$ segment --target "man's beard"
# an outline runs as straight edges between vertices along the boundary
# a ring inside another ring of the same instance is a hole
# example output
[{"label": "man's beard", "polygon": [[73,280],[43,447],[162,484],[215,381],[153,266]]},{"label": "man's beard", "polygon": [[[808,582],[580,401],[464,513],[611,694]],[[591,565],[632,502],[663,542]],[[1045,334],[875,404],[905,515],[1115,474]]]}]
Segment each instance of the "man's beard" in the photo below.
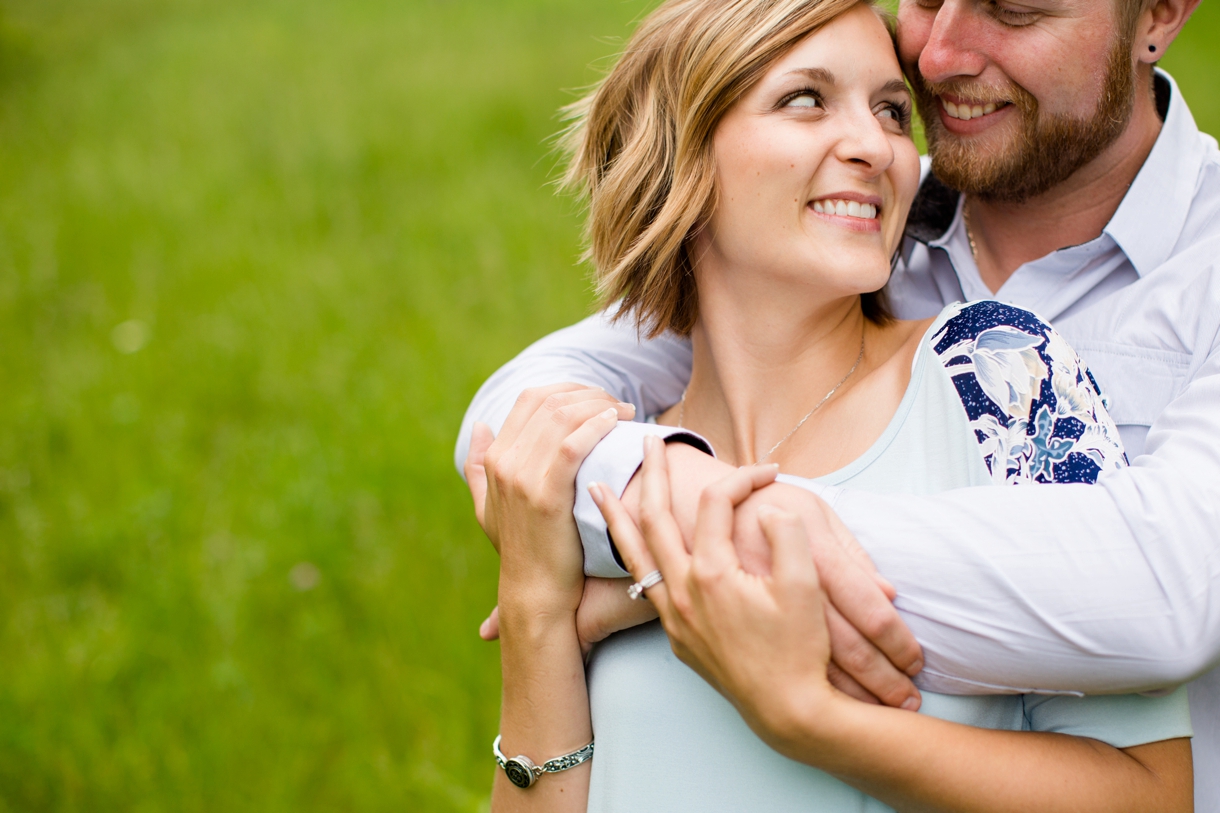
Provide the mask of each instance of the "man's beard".
[{"label": "man's beard", "polygon": [[[911,79],[924,125],[933,172],[942,182],[955,189],[990,201],[1020,203],[1045,192],[1062,182],[1112,144],[1125,129],[1134,109],[1135,73],[1128,39],[1121,36],[1110,54],[1103,91],[1094,115],[1082,120],[1063,115],[1040,116],[1037,99],[1015,83],[997,95],[994,89],[960,83],[926,84],[916,70]],[[986,154],[967,139],[948,132],[941,120],[939,96],[946,93],[971,101],[981,93],[992,98],[998,95],[1009,99],[1021,120],[1018,134],[1000,154]]]}]

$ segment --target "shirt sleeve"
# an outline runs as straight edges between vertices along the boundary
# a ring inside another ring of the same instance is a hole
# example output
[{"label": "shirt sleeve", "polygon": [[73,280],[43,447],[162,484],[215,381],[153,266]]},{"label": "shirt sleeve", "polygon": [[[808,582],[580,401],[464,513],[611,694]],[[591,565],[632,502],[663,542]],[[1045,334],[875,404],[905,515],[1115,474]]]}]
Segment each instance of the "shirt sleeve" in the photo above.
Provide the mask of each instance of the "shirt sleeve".
[{"label": "shirt sleeve", "polygon": [[1118,748],[1126,748],[1166,740],[1193,736],[1186,688],[1182,687],[1169,694],[1155,697],[1140,695],[1100,695],[1084,697],[1027,695],[1023,697],[1025,720],[1030,730],[1091,738]]},{"label": "shirt sleeve", "polygon": [[636,406],[638,420],[662,412],[678,401],[690,378],[691,352],[689,341],[671,334],[664,334],[651,340],[641,339],[631,320],[613,321],[613,310],[607,310],[553,333],[531,345],[493,374],[478,390],[464,416],[455,448],[455,465],[460,475],[468,453],[472,426],[476,421],[486,424],[497,434],[519,396],[526,389],[568,382],[600,387],[619,400]]},{"label": "shirt sleeve", "polygon": [[1149,430],[1144,454],[1127,466],[1102,473],[1095,485],[1064,484],[1033,487],[963,489],[929,497],[872,494],[843,490],[832,505],[898,592],[897,607],[924,648],[926,665],[918,684],[931,691],[961,694],[994,692],[997,687],[1018,691],[1133,692],[1182,683],[1209,669],[1220,657],[1220,601],[1215,600],[1215,585],[1220,584],[1220,408],[1220,330],[1215,319],[1201,327],[1203,346],[1184,390],[1161,412]]},{"label": "shirt sleeve", "polygon": [[595,447],[582,465],[577,477],[575,516],[586,555],[586,574],[613,578],[628,575],[618,562],[603,519],[587,492],[588,483],[603,482],[621,495],[643,459],[642,441],[645,434],[686,442],[711,454],[710,445],[693,433],[642,423],[646,416],[658,414],[678,401],[690,378],[691,352],[689,341],[668,333],[650,340],[641,339],[631,320],[615,322],[611,310],[595,315],[537,341],[491,376],[478,391],[463,418],[455,450],[455,466],[462,475],[474,422],[486,423],[497,434],[520,394],[526,389],[568,382],[600,387],[615,397],[636,407],[636,422],[622,423]]}]

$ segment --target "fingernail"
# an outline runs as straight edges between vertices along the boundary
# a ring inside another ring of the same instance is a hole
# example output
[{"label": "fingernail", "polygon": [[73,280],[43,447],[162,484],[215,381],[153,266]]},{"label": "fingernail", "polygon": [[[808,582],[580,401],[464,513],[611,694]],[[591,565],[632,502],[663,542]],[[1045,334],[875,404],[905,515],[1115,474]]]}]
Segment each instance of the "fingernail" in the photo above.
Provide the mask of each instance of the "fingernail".
[{"label": "fingernail", "polygon": [[609,419],[610,418],[617,419],[617,408],[610,408],[601,414],[601,417]]},{"label": "fingernail", "polygon": [[618,405],[619,408],[630,411],[633,414],[636,410],[635,405],[630,403],[624,402],[619,402]]},{"label": "fingernail", "polygon": [[656,437],[648,434],[644,439],[644,447],[646,453],[653,451],[658,441]]},{"label": "fingernail", "polygon": [[919,673],[924,668],[924,663],[922,659],[918,659],[907,671],[908,675],[913,677]]},{"label": "fingernail", "polygon": [[599,506],[603,503],[603,497],[601,491],[602,487],[600,483],[594,482],[589,485],[588,489],[593,500]]},{"label": "fingernail", "polygon": [[901,708],[908,711],[917,711],[921,704],[921,698],[917,695],[909,698],[901,704]]}]

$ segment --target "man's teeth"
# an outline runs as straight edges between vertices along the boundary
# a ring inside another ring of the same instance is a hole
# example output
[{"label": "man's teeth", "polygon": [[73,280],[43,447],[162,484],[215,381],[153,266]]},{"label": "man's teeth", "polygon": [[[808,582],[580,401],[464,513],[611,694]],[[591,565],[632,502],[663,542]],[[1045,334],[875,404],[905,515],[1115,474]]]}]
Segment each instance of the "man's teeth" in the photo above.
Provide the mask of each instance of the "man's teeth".
[{"label": "man's teeth", "polygon": [[877,215],[877,207],[871,204],[835,199],[813,201],[813,207],[816,212],[826,214],[859,218],[864,219],[875,219]]},{"label": "man's teeth", "polygon": [[1007,104],[1007,102],[980,104],[957,104],[951,101],[942,99],[942,106],[950,117],[966,121],[990,114]]}]

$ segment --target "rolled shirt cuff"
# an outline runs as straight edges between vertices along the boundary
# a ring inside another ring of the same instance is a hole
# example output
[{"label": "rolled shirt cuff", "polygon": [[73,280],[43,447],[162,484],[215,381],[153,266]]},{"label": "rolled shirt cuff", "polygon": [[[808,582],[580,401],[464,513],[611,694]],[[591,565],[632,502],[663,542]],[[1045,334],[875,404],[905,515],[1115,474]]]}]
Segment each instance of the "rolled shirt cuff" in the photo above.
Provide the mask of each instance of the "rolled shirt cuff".
[{"label": "rolled shirt cuff", "polygon": [[686,429],[641,422],[622,421],[592,450],[577,473],[574,513],[584,551],[585,575],[606,578],[620,578],[630,575],[622,565],[610,538],[605,520],[587,490],[595,482],[603,483],[621,498],[628,484],[643,462],[643,439],[649,435],[661,438],[666,442],[684,442],[714,457],[713,448],[704,438]]}]

